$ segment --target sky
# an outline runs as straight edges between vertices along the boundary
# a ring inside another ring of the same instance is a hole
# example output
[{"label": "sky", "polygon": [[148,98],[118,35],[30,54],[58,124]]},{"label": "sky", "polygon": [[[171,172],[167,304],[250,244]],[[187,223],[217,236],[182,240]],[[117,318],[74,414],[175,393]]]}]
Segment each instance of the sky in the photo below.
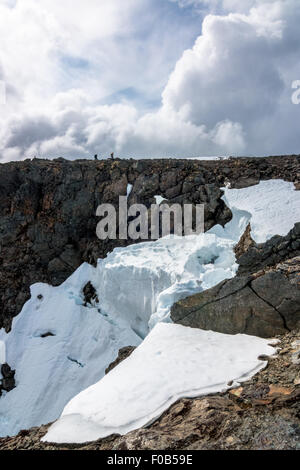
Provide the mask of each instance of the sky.
[{"label": "sky", "polygon": [[190,157],[220,155],[271,155],[300,153],[300,105],[295,104],[293,83],[300,78],[300,0],[85,0],[0,0],[0,162],[31,158],[92,158],[95,153],[104,159],[114,151],[116,156],[137,158],[156,157]]}]

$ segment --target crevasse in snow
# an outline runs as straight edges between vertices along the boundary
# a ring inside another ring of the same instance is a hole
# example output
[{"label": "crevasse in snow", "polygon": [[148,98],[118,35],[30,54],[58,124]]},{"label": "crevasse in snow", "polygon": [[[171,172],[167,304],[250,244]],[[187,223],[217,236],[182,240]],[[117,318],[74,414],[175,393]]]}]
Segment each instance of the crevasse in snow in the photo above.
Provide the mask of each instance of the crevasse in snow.
[{"label": "crevasse in snow", "polygon": [[[0,339],[6,343],[7,361],[16,371],[17,388],[0,398],[0,436],[17,433],[21,429],[50,422],[57,418],[71,398],[103,377],[105,368],[117,355],[118,350],[123,346],[140,344],[154,326],[161,321],[169,321],[170,308],[176,300],[211,287],[224,279],[233,277],[237,269],[233,248],[250,221],[254,228],[252,235],[256,240],[263,241],[278,233],[282,235],[288,232],[300,218],[300,193],[295,191],[293,184],[280,181],[267,181],[253,187],[240,190],[225,189],[224,200],[233,211],[233,220],[224,227],[216,226],[207,233],[197,236],[165,238],[155,242],[144,243],[114,250],[105,260],[100,260],[96,269],[84,263],[68,280],[56,288],[43,284],[37,284],[31,287],[31,298],[25,305],[19,316],[14,319],[11,333],[0,332]],[[84,308],[82,289],[89,280],[97,290],[100,304]]]}]

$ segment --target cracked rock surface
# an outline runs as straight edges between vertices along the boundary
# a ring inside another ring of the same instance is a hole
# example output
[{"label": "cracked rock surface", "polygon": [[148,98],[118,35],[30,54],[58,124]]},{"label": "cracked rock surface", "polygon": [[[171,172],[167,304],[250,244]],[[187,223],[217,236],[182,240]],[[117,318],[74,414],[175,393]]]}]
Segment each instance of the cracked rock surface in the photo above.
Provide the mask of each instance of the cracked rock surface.
[{"label": "cracked rock surface", "polygon": [[238,276],[232,279],[224,281],[210,289],[177,302],[172,308],[171,317],[174,322],[187,326],[229,334],[243,333],[267,338],[290,331],[294,329],[300,328],[300,257],[295,257],[266,270],[254,274]]}]

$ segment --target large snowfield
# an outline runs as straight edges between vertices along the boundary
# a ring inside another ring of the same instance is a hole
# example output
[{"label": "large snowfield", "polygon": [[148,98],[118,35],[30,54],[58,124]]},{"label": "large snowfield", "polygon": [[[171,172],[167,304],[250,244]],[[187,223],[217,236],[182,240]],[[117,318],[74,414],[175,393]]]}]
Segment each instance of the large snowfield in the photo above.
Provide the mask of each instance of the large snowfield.
[{"label": "large snowfield", "polygon": [[113,434],[125,434],[151,422],[180,397],[193,397],[228,389],[228,381],[233,381],[235,385],[246,380],[267,364],[258,360],[259,354],[274,355],[274,348],[268,345],[269,340],[243,335],[227,335],[184,327],[180,325],[158,323],[139,347],[122,363],[99,382],[75,397],[65,408],[60,419],[52,426],[43,440],[60,443],[85,442],[90,441]]},{"label": "large snowfield", "polygon": [[[286,235],[300,219],[300,192],[295,191],[294,184],[272,179],[252,187],[239,190],[224,188],[224,200],[233,212],[233,219],[225,227],[215,226],[207,233],[195,236],[169,238],[116,249],[103,260],[99,260],[97,268],[84,264],[58,288],[36,283],[31,289],[31,298],[13,322],[12,330],[8,335],[1,329],[0,338],[6,345],[6,360],[16,372],[16,389],[0,397],[0,436],[13,435],[21,430],[53,421],[63,414],[59,421],[50,429],[46,439],[58,442],[83,442],[116,432],[125,433],[149,422],[180,397],[197,396],[212,391],[217,392],[225,389],[229,380],[241,381],[265,365],[256,359],[260,354],[275,353],[265,340],[242,335],[231,336],[191,329],[172,324],[169,317],[171,305],[179,299],[214,286],[224,279],[234,277],[238,268],[233,249],[250,221],[254,240],[262,242],[277,234]],[[104,378],[105,369],[116,357],[119,349],[127,345],[140,346],[132,355]],[[90,280],[97,291],[99,304],[84,306],[83,288]]]}]

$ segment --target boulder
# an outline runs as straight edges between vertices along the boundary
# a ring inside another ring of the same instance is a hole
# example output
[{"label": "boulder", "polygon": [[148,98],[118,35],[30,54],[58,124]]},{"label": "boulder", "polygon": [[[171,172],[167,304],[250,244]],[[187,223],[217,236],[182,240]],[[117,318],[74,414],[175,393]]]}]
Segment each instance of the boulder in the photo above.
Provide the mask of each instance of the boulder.
[{"label": "boulder", "polygon": [[247,229],[235,249],[237,260],[239,267],[238,274],[253,273],[274,265],[288,259],[294,258],[300,255],[300,221],[293,228],[286,236],[280,236],[276,235],[266,242],[265,243],[257,244],[251,239],[251,232],[249,225]]},{"label": "boulder", "polygon": [[105,371],[105,374],[107,374],[116,367],[123,361],[129,357],[136,348],[137,347],[130,346],[126,346],[128,347],[121,348],[118,353],[118,357],[109,365]]},{"label": "boulder", "polygon": [[232,279],[224,281],[208,290],[179,301],[172,306],[171,317],[174,322],[187,326],[229,334],[242,333],[267,338],[299,328],[300,324],[300,257],[296,257],[278,265],[271,269],[251,275],[238,276]]},{"label": "boulder", "polygon": [[99,303],[99,301],[96,290],[90,281],[84,286],[83,290],[84,302],[84,306],[91,305],[92,305],[95,303]]},{"label": "boulder", "polygon": [[1,397],[2,390],[8,392],[9,392],[15,388],[15,370],[12,370],[10,366],[6,363],[1,365],[1,373],[3,378],[0,381],[0,395]]}]

